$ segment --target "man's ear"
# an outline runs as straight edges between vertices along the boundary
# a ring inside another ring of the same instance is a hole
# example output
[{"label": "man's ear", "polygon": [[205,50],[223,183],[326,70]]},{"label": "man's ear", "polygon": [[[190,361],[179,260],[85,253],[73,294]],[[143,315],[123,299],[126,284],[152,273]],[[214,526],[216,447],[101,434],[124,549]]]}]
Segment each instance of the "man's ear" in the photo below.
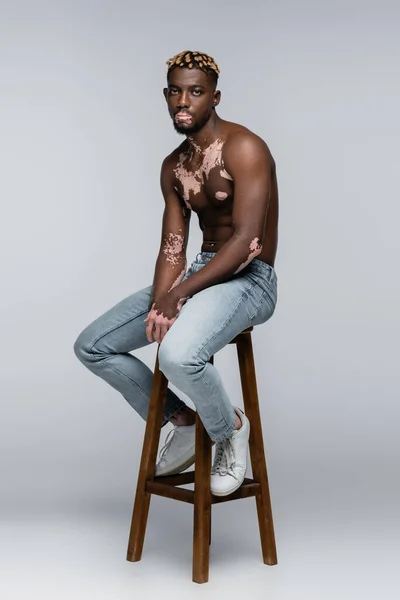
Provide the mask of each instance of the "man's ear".
[{"label": "man's ear", "polygon": [[163,89],[163,95],[164,95],[166,102],[167,100],[168,89],[166,88]]},{"label": "man's ear", "polygon": [[213,99],[213,108],[214,108],[219,105],[221,97],[221,92],[218,90],[214,92]]}]

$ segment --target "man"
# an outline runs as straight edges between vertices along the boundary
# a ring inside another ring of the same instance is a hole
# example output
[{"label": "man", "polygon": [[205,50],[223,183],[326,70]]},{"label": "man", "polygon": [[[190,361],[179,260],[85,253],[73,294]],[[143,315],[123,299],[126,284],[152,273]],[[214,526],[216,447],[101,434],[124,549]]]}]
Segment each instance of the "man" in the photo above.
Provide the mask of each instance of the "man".
[{"label": "man", "polygon": [[[153,374],[145,364],[129,352],[154,341],[159,344],[159,367],[168,380],[192,400],[208,433],[215,444],[215,455],[211,472],[211,492],[216,495],[228,495],[240,486],[245,476],[250,423],[241,408],[232,406],[216,368],[207,361],[245,328],[266,322],[274,312],[277,296],[277,279],[274,267],[277,246],[278,192],[275,163],[265,142],[243,126],[222,120],[215,112],[222,94],[217,89],[219,70],[213,58],[199,52],[185,51],[168,60],[167,87],[164,94],[175,129],[186,137],[183,143],[163,160],[161,172],[161,187],[165,203],[160,250],[155,268],[153,285],[135,293],[119,303],[97,319],[81,333],[75,343],[75,353],[85,366],[117,389],[140,415],[146,420]],[[174,425],[166,440],[156,467],[156,475],[174,474],[184,470],[194,463],[195,433],[195,412],[168,388],[163,425],[169,421]],[[190,218],[193,211],[197,213],[203,236],[201,251],[186,271],[186,255]],[[254,101],[251,107],[260,110]]]}]

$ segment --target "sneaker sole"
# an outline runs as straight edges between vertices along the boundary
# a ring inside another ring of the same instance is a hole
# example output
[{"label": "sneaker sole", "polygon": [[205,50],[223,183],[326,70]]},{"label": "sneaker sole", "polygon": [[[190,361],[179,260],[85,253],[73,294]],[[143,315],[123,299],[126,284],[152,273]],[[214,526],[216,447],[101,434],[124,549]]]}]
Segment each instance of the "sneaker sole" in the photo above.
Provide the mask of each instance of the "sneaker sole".
[{"label": "sneaker sole", "polygon": [[222,492],[218,491],[214,492],[211,488],[211,493],[212,495],[222,497],[220,496],[225,496],[229,495],[233,493],[239,489],[243,483],[246,475],[246,472],[245,475],[243,477],[242,481],[238,482],[235,487],[231,489],[227,492]]},{"label": "sneaker sole", "polygon": [[179,474],[181,472],[185,470],[195,463],[195,455],[193,450],[193,455],[191,456],[184,462],[180,465],[171,470],[163,471],[160,473],[155,472],[155,476],[160,476],[161,477],[163,476]]}]

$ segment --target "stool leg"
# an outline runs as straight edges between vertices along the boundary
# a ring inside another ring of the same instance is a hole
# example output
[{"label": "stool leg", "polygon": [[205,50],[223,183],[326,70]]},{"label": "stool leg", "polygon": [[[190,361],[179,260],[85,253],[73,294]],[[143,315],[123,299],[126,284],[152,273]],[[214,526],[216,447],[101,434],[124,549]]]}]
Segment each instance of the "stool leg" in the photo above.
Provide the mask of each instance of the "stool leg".
[{"label": "stool leg", "polygon": [[211,504],[210,511],[209,528],[209,545],[211,545],[211,541],[212,527],[212,506]]},{"label": "stool leg", "polygon": [[210,481],[211,459],[211,441],[204,427],[198,414],[196,416],[195,476],[194,497],[194,523],[193,546],[193,581],[197,583],[204,583],[208,581],[209,573],[209,546],[211,542],[211,502]]},{"label": "stool leg", "polygon": [[151,495],[150,493],[146,492],[146,482],[153,479],[155,470],[155,466],[166,397],[168,382],[163,373],[159,370],[158,351],[157,355],[148,412],[139,472],[127,552],[127,561],[138,562],[141,558],[145,535]]},{"label": "stool leg", "polygon": [[237,341],[237,349],[243,396],[245,412],[250,420],[250,435],[249,444],[252,468],[254,480],[260,484],[261,493],[256,496],[256,500],[263,559],[264,563],[270,565],[277,565],[277,557],[273,521],[265,455],[260,415],[251,334],[242,334]]},{"label": "stool leg", "polygon": [[[209,529],[209,545],[211,545],[212,527],[212,504],[211,502],[210,510]],[[214,356],[211,356],[209,360],[210,364],[214,364]]]}]

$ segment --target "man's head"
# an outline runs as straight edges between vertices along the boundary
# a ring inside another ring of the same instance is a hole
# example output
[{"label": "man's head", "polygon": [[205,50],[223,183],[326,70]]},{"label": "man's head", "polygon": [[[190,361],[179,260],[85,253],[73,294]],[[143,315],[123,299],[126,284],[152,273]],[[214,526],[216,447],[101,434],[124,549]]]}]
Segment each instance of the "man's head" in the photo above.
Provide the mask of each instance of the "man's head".
[{"label": "man's head", "polygon": [[220,103],[220,92],[216,90],[219,73],[219,69],[213,58],[203,53],[195,51],[184,51],[167,61],[168,70],[167,74],[168,88],[164,88],[164,94],[168,104],[168,108],[177,132],[186,135],[190,135],[200,130],[209,120],[215,107]]}]

